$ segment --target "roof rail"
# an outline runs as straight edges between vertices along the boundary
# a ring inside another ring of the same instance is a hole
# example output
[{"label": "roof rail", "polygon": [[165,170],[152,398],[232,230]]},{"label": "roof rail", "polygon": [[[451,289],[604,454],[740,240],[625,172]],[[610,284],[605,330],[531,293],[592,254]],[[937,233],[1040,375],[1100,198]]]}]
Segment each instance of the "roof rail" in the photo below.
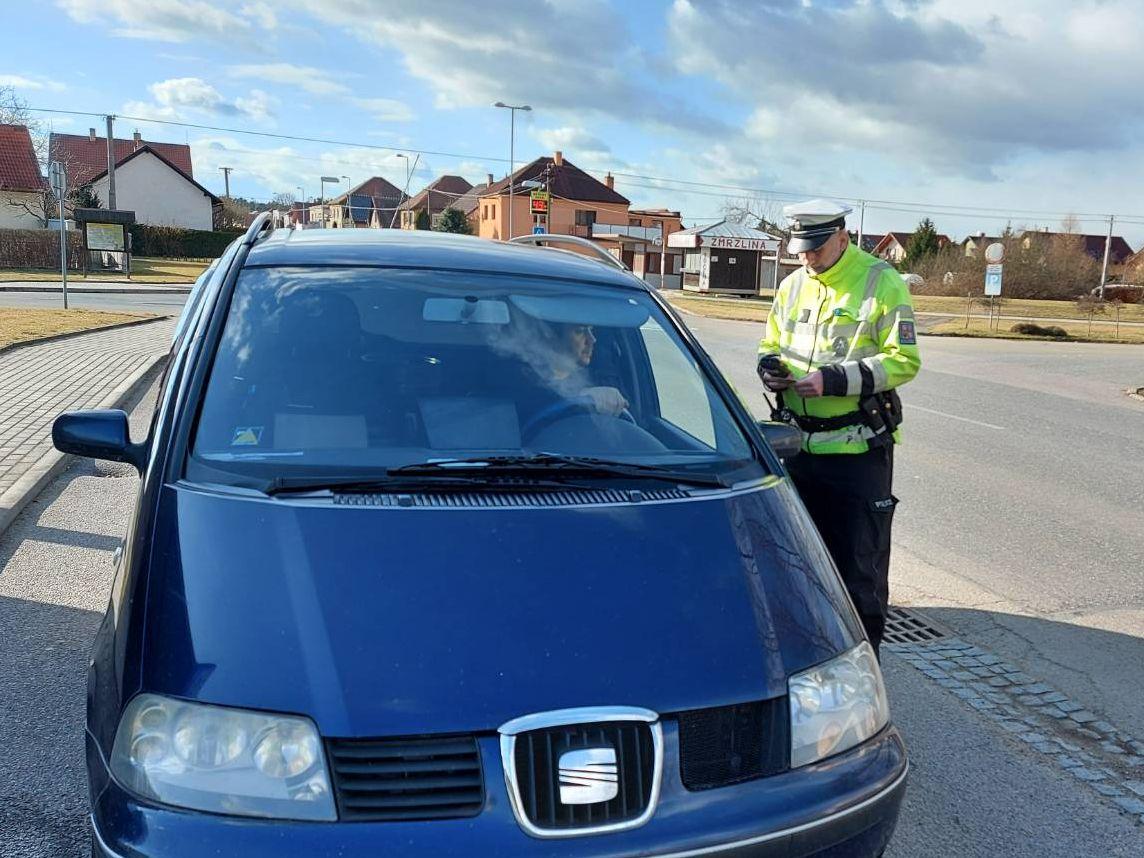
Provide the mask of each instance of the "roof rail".
[{"label": "roof rail", "polygon": [[575,236],[544,233],[522,235],[509,239],[508,243],[514,243],[537,246],[562,243],[577,246],[592,251],[599,261],[605,262],[624,271],[630,271],[625,264],[595,243],[585,238]]},{"label": "roof rail", "polygon": [[252,245],[264,230],[274,228],[272,212],[262,212],[255,217],[248,228],[242,239],[243,245]]}]

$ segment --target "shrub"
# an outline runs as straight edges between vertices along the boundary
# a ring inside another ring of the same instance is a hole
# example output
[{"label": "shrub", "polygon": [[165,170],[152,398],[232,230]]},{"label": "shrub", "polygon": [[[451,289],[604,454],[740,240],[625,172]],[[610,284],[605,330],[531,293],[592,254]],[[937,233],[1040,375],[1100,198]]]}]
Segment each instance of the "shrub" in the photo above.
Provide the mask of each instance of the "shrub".
[{"label": "shrub", "polygon": [[136,256],[189,259],[212,259],[219,256],[234,239],[242,235],[243,231],[217,231],[195,230],[169,226],[156,226],[144,224],[135,224],[130,227],[132,254]]},{"label": "shrub", "polygon": [[[20,268],[59,269],[60,262],[59,230],[36,229],[28,230],[0,229],[0,268]],[[77,231],[67,231],[68,248],[67,253],[69,270],[79,270],[82,266],[82,235]]]},{"label": "shrub", "polygon": [[1013,325],[1010,329],[1011,332],[1033,336],[1041,336],[1062,339],[1069,339],[1069,334],[1062,327],[1050,325],[1044,326],[1029,322],[1021,322]]}]

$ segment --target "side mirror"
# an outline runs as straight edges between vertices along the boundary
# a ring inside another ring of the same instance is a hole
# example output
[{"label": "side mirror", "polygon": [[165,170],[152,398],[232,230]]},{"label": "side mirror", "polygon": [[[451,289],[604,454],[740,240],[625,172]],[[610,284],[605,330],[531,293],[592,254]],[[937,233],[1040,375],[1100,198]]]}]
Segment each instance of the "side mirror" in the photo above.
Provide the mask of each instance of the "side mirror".
[{"label": "side mirror", "polygon": [[52,436],[54,446],[60,451],[86,457],[129,463],[142,471],[146,463],[146,450],[144,445],[131,443],[127,414],[121,410],[94,410],[79,412],[68,412],[60,415],[53,423]]},{"label": "side mirror", "polygon": [[802,432],[796,427],[787,423],[775,421],[758,421],[758,426],[767,442],[781,460],[797,455],[801,451],[802,443]]}]

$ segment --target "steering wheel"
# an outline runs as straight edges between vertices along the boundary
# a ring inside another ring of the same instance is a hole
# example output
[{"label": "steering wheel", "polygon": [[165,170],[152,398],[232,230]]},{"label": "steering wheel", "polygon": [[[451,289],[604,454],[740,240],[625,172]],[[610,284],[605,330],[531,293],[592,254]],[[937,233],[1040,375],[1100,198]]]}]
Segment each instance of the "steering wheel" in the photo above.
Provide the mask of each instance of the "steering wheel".
[{"label": "steering wheel", "polygon": [[[522,440],[527,440],[547,426],[576,414],[585,413],[603,413],[596,411],[591,397],[585,395],[563,399],[543,409],[531,418],[523,428],[521,434]],[[628,408],[624,408],[616,417],[631,423],[635,426],[636,421]]]}]

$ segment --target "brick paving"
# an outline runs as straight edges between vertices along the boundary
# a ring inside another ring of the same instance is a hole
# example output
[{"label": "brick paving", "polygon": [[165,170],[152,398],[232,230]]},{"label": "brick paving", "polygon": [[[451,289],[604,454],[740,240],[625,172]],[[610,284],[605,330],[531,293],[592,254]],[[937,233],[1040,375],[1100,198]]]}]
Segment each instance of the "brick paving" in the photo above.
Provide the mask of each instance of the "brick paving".
[{"label": "brick paving", "polygon": [[953,636],[923,643],[886,643],[883,648],[898,655],[913,667],[971,707],[996,722],[1014,738],[1090,788],[1116,808],[1144,823],[1144,743],[1089,711],[1048,684],[1040,682],[994,654]]},{"label": "brick paving", "polygon": [[57,341],[17,348],[0,353],[0,497],[13,486],[22,475],[52,449],[51,424],[61,411],[104,406],[114,391],[134,375],[168,350],[175,320],[162,320],[151,323],[81,335]]}]

